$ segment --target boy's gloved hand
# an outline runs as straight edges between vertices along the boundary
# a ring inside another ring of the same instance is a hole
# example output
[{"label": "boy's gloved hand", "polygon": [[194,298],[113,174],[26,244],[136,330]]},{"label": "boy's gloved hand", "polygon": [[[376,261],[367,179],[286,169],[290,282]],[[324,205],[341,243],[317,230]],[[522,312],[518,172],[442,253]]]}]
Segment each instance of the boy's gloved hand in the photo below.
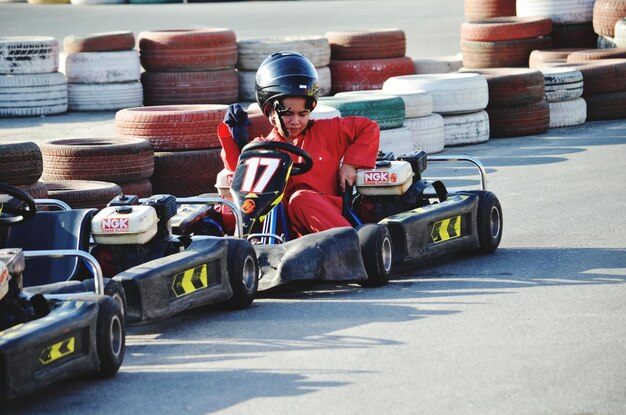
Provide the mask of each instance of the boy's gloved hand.
[{"label": "boy's gloved hand", "polygon": [[223,121],[229,128],[233,138],[240,150],[248,143],[248,135],[247,126],[252,124],[248,118],[248,114],[243,109],[240,104],[231,104],[228,109]]}]

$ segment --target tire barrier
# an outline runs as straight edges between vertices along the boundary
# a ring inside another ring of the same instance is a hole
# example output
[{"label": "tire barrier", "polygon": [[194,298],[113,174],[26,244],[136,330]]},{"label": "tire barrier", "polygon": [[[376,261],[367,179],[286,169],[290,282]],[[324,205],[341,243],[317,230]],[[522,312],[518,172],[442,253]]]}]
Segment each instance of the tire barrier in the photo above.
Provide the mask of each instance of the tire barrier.
[{"label": "tire barrier", "polygon": [[403,76],[390,78],[385,82],[382,89],[386,93],[392,94],[418,90],[424,90],[431,94],[433,101],[433,112],[444,114],[470,113],[483,110],[487,106],[489,97],[487,81],[481,75],[474,73],[451,73],[449,74],[432,74]]},{"label": "tire barrier", "polygon": [[413,151],[414,147],[412,140],[412,132],[405,126],[401,126],[401,127],[390,129],[380,131],[380,150],[387,152],[392,152],[397,156],[403,153],[409,153]]},{"label": "tire barrier", "polygon": [[626,48],[626,18],[622,18],[616,22],[615,26],[615,30],[614,43],[616,47],[621,48]]},{"label": "tire barrier", "polygon": [[581,98],[577,98],[572,100],[552,102],[549,102],[550,114],[550,128],[563,127],[569,127],[582,124],[586,121],[587,115],[587,107],[585,99]]},{"label": "tire barrier", "polygon": [[552,31],[552,22],[549,18],[535,17],[499,17],[461,23],[461,39],[469,41],[484,41],[488,42],[505,41],[536,38],[550,35]]},{"label": "tire barrier", "polygon": [[567,58],[572,52],[587,50],[586,48],[563,48],[559,49],[533,50],[529,57],[529,68],[533,69],[538,68],[543,66],[567,63]]},{"label": "tire barrier", "polygon": [[538,70],[519,68],[485,68],[487,69],[466,70],[482,75],[486,80],[488,85],[489,99],[488,104],[490,107],[497,106],[509,106],[523,105],[533,103],[543,99],[545,92],[545,83],[543,74]]},{"label": "tire barrier", "polygon": [[626,48],[612,48],[608,49],[593,49],[573,52],[567,56],[567,63],[576,63],[592,61],[596,60],[609,59],[622,59],[626,58]]},{"label": "tire barrier", "polygon": [[556,24],[581,23],[592,22],[593,12],[594,0],[517,0],[516,4],[517,16],[524,17],[541,16],[548,17]]},{"label": "tire barrier", "polygon": [[404,126],[408,128],[412,133],[413,150],[418,151],[424,151],[428,154],[433,154],[438,153],[444,150],[444,124],[443,117],[433,112],[430,116],[411,118],[405,120]]},{"label": "tire barrier", "polygon": [[335,31],[330,31],[326,33],[324,37],[329,41],[331,49],[331,59],[336,60],[386,59],[404,57],[406,52],[406,37],[404,31],[396,28],[384,29],[366,31],[347,31],[343,32]]},{"label": "tire barrier", "polygon": [[516,0],[464,0],[464,15],[466,21],[474,21],[487,18],[511,16],[516,16]]},{"label": "tire barrier", "polygon": [[17,143],[8,143],[0,144],[0,166],[3,166],[0,170],[0,182],[10,185],[17,186],[30,185],[39,181],[43,171],[43,162],[41,150],[38,145],[33,142],[21,142]]},{"label": "tire barrier", "polygon": [[540,49],[549,49],[553,46],[551,37],[547,36],[538,38],[488,42],[484,41],[473,41],[461,40],[461,48],[463,56],[463,64],[465,68],[482,68],[505,67],[527,67],[530,54],[533,50]]},{"label": "tire barrier", "polygon": [[66,80],[62,73],[54,72],[53,73],[35,74],[0,75],[0,117],[26,117],[59,114],[68,111],[68,92]]},{"label": "tire barrier", "polygon": [[154,173],[154,154],[151,144],[144,139],[119,137],[121,138],[82,138],[50,140],[40,145],[43,158],[43,169],[42,180],[47,181],[72,180],[92,180],[116,183],[127,183],[147,179]]},{"label": "tire barrier", "polygon": [[488,108],[490,124],[490,138],[502,138],[533,135],[542,133],[548,130],[550,122],[550,111],[548,101],[544,99],[536,103],[511,107],[498,107]]},{"label": "tire barrier", "polygon": [[143,106],[143,89],[141,83],[137,81],[132,82],[92,84],[68,84],[68,93],[69,111],[111,111],[131,107]]},{"label": "tire barrier", "polygon": [[17,36],[13,37],[0,37],[0,74],[40,74],[57,72],[59,64],[59,49],[58,42],[55,38],[42,36]]},{"label": "tire barrier", "polygon": [[123,82],[136,81],[140,79],[140,66],[139,57],[136,51],[132,50],[125,51],[101,52],[86,52],[67,54],[61,67],[66,76],[68,83],[73,84],[93,84]]},{"label": "tire barrier", "polygon": [[147,179],[142,180],[124,183],[118,183],[123,193],[127,195],[135,195],[141,198],[145,198],[149,197],[154,194],[153,191],[151,181]]},{"label": "tire barrier", "polygon": [[108,32],[83,35],[72,35],[64,37],[63,46],[64,53],[69,54],[85,52],[95,52],[124,51],[134,49],[136,40],[134,34],[129,31],[117,31],[113,32]]},{"label": "tire barrier", "polygon": [[456,54],[458,55],[437,57],[425,59],[414,59],[413,61],[415,70],[415,74],[422,74],[445,73],[455,72],[462,68],[463,64],[461,54]]},{"label": "tire barrier", "polygon": [[359,91],[364,90],[379,89],[387,79],[392,77],[413,74],[415,73],[415,67],[412,59],[408,57],[400,57],[398,58],[374,59],[350,60],[337,60],[333,59],[330,64],[332,88],[332,93],[348,91]]},{"label": "tire barrier", "polygon": [[396,128],[403,126],[405,115],[404,101],[400,98],[395,96],[374,95],[354,96],[347,95],[345,96],[321,97],[318,103],[336,108],[341,114],[341,116],[362,116],[368,118],[377,122],[381,130]]},{"label": "tire barrier", "polygon": [[171,194],[178,197],[188,197],[195,196],[205,193],[216,193],[215,185],[218,172],[224,168],[220,153],[221,149],[200,150],[175,152],[155,152],[155,170],[151,180],[153,194]]},{"label": "tire barrier", "polygon": [[222,121],[227,110],[228,105],[206,105],[179,105],[148,107],[129,108],[118,111],[115,116],[116,132],[119,137],[131,137],[147,139],[152,145],[155,151],[186,150],[195,150],[221,147],[217,134],[217,128]]},{"label": "tire barrier", "polygon": [[273,53],[286,50],[298,52],[304,55],[316,68],[328,66],[330,64],[331,52],[330,44],[327,38],[320,36],[296,36],[292,37],[281,37],[237,40],[237,69],[244,71],[256,71],[267,56]]},{"label": "tire barrier", "polygon": [[626,2],[618,0],[596,0],[594,4],[592,21],[593,23],[593,30],[599,35],[611,37],[614,37],[615,33],[615,26],[618,21],[626,16]]},{"label": "tire barrier", "polygon": [[392,94],[386,93],[381,88],[376,90],[352,91],[338,93],[334,96],[366,96],[370,95],[377,96],[396,96],[403,99],[405,106],[405,118],[411,118],[429,116],[433,111],[433,105],[432,96],[426,91],[417,91],[396,92]]},{"label": "tire barrier", "polygon": [[584,97],[587,105],[587,120],[603,120],[622,119],[626,118],[626,92],[617,92],[613,93],[599,94]]},{"label": "tire barrier", "polygon": [[614,38],[606,36],[598,36],[597,43],[597,48],[604,49],[612,48],[616,48],[617,46],[616,42],[615,42]]},{"label": "tire barrier", "polygon": [[111,200],[122,192],[121,187],[114,183],[90,180],[59,180],[57,181],[44,181],[48,194],[49,198],[62,200],[74,209],[85,208],[103,209]]},{"label": "tire barrier", "polygon": [[196,72],[145,72],[141,74],[141,80],[144,90],[144,104],[149,106],[188,104],[229,104],[237,101],[238,97],[239,80],[237,72],[234,68],[220,70]]},{"label": "tire barrier", "polygon": [[485,111],[474,112],[476,113],[453,115],[447,115],[443,116],[444,130],[444,146],[449,147],[461,145],[477,144],[487,142],[490,136],[489,121],[489,114]]},{"label": "tire barrier", "polygon": [[553,47],[556,49],[563,48],[594,48],[597,46],[598,36],[594,31],[591,23],[579,23],[577,24],[553,24],[552,33],[551,35],[553,43]]},{"label": "tire barrier", "polygon": [[582,97],[583,93],[583,74],[578,70],[570,68],[546,67],[540,69],[544,77],[545,85],[545,94],[548,102],[555,102],[573,100]]}]

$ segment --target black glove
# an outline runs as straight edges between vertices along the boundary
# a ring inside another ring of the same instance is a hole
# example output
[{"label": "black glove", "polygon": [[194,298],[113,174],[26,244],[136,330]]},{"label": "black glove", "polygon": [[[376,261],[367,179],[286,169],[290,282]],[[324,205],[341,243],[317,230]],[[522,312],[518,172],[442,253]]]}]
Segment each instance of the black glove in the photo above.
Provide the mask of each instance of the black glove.
[{"label": "black glove", "polygon": [[247,126],[252,124],[248,118],[248,114],[243,109],[239,103],[230,105],[224,118],[224,122],[229,128],[232,136],[235,142],[238,146],[240,150],[248,143],[248,135]]}]

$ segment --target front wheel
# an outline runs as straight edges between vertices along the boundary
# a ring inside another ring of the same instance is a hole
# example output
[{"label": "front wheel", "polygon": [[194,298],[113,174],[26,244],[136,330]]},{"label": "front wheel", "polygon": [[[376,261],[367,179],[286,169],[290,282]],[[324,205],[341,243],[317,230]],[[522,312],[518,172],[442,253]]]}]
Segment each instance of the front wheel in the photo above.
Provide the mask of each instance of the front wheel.
[{"label": "front wheel", "polygon": [[[104,294],[112,298],[117,303],[121,306],[122,314],[125,318],[127,309],[127,302],[124,289],[123,288],[122,283],[114,279],[104,278]],[[95,292],[95,283],[94,279],[89,279],[82,282],[88,292]]]},{"label": "front wheel", "polygon": [[110,297],[105,297],[100,306],[97,323],[96,334],[97,353],[100,361],[100,376],[106,378],[114,376],[117,372],[123,361],[125,352],[125,323],[120,304]]},{"label": "front wheel", "polygon": [[393,250],[393,246],[391,236],[387,226],[379,224],[367,224],[358,229],[358,233],[362,256],[368,279],[360,285],[371,287],[376,287],[388,284],[392,268]]},{"label": "front wheel", "polygon": [[258,289],[259,273],[258,262],[256,253],[251,243],[245,240],[228,239],[228,253],[227,264],[229,279],[233,293],[232,297],[223,304],[228,308],[233,309],[243,309],[249,307],[254,300]]},{"label": "front wheel", "polygon": [[477,216],[477,229],[480,245],[476,252],[480,254],[489,254],[495,252],[499,245],[502,237],[503,221],[502,209],[499,201],[497,197],[494,193],[487,191],[472,191],[479,196],[479,200]]}]

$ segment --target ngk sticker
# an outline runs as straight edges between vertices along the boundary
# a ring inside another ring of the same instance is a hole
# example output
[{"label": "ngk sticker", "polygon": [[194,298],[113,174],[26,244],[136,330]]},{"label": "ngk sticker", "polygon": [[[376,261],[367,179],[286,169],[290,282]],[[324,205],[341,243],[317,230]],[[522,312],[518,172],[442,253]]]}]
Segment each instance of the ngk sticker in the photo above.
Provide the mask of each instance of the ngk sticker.
[{"label": "ngk sticker", "polygon": [[4,266],[0,267],[0,289],[1,289],[8,283],[9,277],[8,269]]},{"label": "ngk sticker", "polygon": [[106,218],[101,221],[101,228],[103,232],[127,232],[129,229],[129,218]]},{"label": "ngk sticker", "polygon": [[385,184],[387,184],[389,180],[389,174],[390,173],[386,172],[370,171],[372,172],[366,172],[364,176],[364,180],[366,185]]}]

